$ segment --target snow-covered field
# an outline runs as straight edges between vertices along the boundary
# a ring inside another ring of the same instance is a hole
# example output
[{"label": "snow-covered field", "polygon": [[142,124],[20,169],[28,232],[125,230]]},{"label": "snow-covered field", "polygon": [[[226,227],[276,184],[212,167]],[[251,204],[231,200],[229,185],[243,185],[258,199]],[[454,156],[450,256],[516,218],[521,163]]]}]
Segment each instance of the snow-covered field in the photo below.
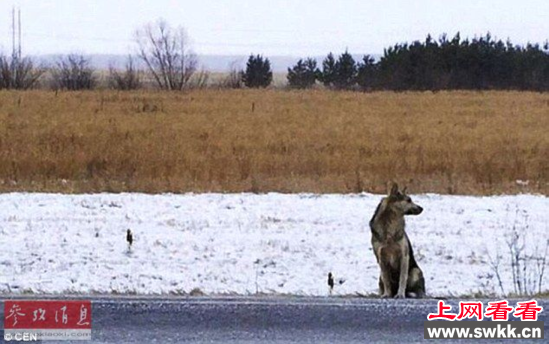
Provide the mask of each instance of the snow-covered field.
[{"label": "snow-covered field", "polygon": [[[327,295],[326,275],[331,271],[338,278],[345,278],[345,283],[334,288],[336,296],[376,293],[379,270],[371,249],[368,222],[381,196],[368,194],[336,195],[292,194],[196,194],[174,195],[114,194],[73,195],[12,193],[0,195],[0,293],[187,293],[196,288],[207,294],[244,294],[271,293],[309,295]],[[520,244],[524,238],[524,251],[531,255],[542,252],[549,237],[549,201],[547,197],[530,195],[490,197],[443,196],[430,194],[412,197],[426,210],[419,216],[407,217],[407,231],[415,249],[417,259],[425,275],[428,294],[438,296],[502,292],[489,262],[501,256],[499,268],[505,293],[513,291],[508,242],[514,231],[520,234]],[[130,251],[125,240],[126,229],[131,229],[136,240]],[[545,278],[541,289],[549,290],[549,278]]]}]

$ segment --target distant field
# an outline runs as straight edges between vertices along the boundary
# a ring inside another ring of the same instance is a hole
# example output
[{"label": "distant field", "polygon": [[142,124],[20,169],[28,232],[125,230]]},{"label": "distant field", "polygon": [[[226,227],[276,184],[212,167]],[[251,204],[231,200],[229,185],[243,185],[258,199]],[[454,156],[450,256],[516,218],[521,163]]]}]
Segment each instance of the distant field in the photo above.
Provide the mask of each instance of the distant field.
[{"label": "distant field", "polygon": [[205,90],[184,93],[94,91],[77,93],[37,91],[29,92],[0,92],[0,191],[115,192],[129,191],[156,192],[218,191],[223,192],[355,192],[360,191],[383,192],[387,181],[396,180],[408,185],[412,192],[432,192],[454,194],[484,194],[538,192],[547,195],[549,190],[549,94],[517,92],[364,93],[352,92],[260,90]]}]

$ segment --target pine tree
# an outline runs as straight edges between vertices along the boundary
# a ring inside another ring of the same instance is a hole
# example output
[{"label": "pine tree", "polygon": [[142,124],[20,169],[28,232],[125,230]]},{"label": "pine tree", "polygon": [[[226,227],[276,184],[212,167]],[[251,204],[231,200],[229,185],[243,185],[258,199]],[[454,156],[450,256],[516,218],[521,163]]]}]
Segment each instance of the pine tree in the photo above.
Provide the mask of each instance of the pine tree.
[{"label": "pine tree", "polygon": [[334,86],[338,89],[351,89],[355,85],[356,81],[357,71],[357,67],[355,62],[351,54],[347,51],[341,55],[335,65],[335,69],[336,75],[334,82]]},{"label": "pine tree", "polygon": [[288,69],[287,79],[290,87],[295,88],[303,89],[312,87],[315,83],[317,78],[318,72],[316,60],[310,58],[305,59],[307,60],[300,59],[294,67]]},{"label": "pine tree", "polygon": [[356,79],[359,86],[364,90],[368,90],[373,88],[376,84],[376,77],[377,69],[375,61],[373,57],[369,55],[364,55],[362,62],[357,63],[357,75]]},{"label": "pine tree", "polygon": [[334,84],[336,77],[336,62],[334,57],[331,51],[323,61],[322,66],[322,71],[319,78],[325,86],[330,88],[334,86]]},{"label": "pine tree", "polygon": [[270,85],[272,81],[272,72],[269,59],[268,58],[264,58],[260,55],[250,55],[247,63],[246,70],[242,76],[242,80],[244,84],[248,87],[253,88],[266,87]]}]

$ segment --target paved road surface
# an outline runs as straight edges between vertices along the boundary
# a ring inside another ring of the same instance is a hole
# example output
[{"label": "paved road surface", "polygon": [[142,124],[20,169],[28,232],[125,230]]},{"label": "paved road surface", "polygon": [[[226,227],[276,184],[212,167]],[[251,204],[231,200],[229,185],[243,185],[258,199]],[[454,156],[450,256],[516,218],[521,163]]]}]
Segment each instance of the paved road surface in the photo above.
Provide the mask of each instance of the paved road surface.
[{"label": "paved road surface", "polygon": [[[129,298],[93,298],[93,322],[92,343],[176,343],[183,342],[206,343],[414,343],[423,341],[423,324],[427,314],[436,311],[436,300],[393,300],[326,298]],[[544,331],[548,331],[549,319],[544,311],[540,320],[546,323]],[[489,343],[510,343],[510,340],[488,340]],[[549,310],[549,300],[539,303]],[[3,303],[0,308],[0,318],[3,319]],[[457,307],[457,300],[446,301]],[[463,343],[468,341],[461,340],[454,342]],[[453,342],[445,339],[443,343]]]}]

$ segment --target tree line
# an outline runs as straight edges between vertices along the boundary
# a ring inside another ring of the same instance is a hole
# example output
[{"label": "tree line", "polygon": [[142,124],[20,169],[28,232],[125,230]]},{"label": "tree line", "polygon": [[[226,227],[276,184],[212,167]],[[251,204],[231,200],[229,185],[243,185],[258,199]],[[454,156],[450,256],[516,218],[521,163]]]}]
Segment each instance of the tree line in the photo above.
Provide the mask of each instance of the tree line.
[{"label": "tree line", "polygon": [[287,79],[291,88],[310,88],[318,82],[329,88],[340,89],[384,90],[461,90],[465,89],[480,90],[496,89],[501,90],[529,90],[544,91],[549,89],[549,45],[529,44],[525,46],[514,45],[509,41],[505,42],[492,38],[490,34],[472,39],[461,39],[459,32],[451,39],[444,35],[436,42],[430,35],[422,42],[404,43],[395,45],[386,49],[378,61],[368,54],[360,61],[355,61],[352,55],[345,51],[336,59],[331,52],[323,61],[321,68],[317,68],[316,60],[309,58],[299,60],[296,65],[288,69]]},{"label": "tree line", "polygon": [[[549,45],[529,44],[522,46],[495,39],[489,34],[471,39],[462,39],[459,33],[452,38],[443,35],[436,41],[429,34],[424,41],[415,41],[411,43],[400,43],[385,49],[383,54],[377,61],[372,55],[366,55],[358,61],[347,51],[337,56],[330,52],[319,64],[314,58],[303,58],[287,70],[287,81],[290,88],[305,89],[322,85],[326,88],[338,90],[460,90],[464,89],[483,90],[493,89],[506,90],[514,89],[544,91],[549,89]],[[135,38],[137,53],[133,56],[129,55],[125,68],[110,68],[107,76],[108,86],[114,89],[129,90],[142,88],[146,78],[162,90],[179,90],[209,86],[209,73],[198,68],[198,59],[190,47],[188,38],[184,29],[171,27],[163,20],[136,30]],[[61,57],[54,65],[47,68],[37,65],[31,58],[14,55],[10,57],[0,54],[0,89],[26,89],[36,87],[44,75],[48,74],[51,88],[71,90],[90,89],[97,87],[98,76],[86,56],[72,54]],[[226,77],[213,86],[231,88],[255,88],[268,87],[274,79],[270,61],[267,57],[251,54],[244,69],[233,65]]]}]

